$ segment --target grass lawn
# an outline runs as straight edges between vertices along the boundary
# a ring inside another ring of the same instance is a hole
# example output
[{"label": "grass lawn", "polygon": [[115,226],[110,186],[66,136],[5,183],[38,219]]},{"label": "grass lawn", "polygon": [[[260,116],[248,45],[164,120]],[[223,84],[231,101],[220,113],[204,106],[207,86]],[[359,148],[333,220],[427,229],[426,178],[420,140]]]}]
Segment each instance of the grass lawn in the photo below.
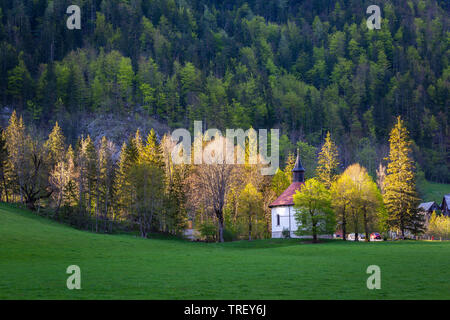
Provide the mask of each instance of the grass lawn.
[{"label": "grass lawn", "polygon": [[439,205],[441,205],[442,201],[444,195],[450,193],[450,184],[444,184],[426,181],[420,186],[419,187],[422,192],[423,202],[429,202],[434,201]]},{"label": "grass lawn", "polygon": [[[0,203],[0,299],[450,299],[450,242],[414,242],[344,243],[340,241],[330,241],[319,244],[302,243],[298,240],[262,240],[249,243],[245,241],[221,244],[194,243],[178,240],[142,239],[127,235],[102,235],[76,230],[36,216],[30,212]],[[373,264],[379,265],[381,269],[381,290],[368,290],[366,286],[366,267]],[[67,290],[66,285],[66,267],[73,264],[81,267],[81,290]]]}]

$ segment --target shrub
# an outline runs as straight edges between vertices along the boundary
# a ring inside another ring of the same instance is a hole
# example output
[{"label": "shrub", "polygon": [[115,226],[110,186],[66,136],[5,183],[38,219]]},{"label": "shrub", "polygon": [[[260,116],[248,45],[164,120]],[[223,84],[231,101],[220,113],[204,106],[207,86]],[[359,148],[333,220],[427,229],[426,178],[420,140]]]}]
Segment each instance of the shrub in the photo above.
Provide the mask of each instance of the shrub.
[{"label": "shrub", "polygon": [[215,225],[207,222],[204,223],[199,226],[199,231],[202,237],[205,238],[206,241],[210,242],[215,241],[217,233],[217,229]]},{"label": "shrub", "polygon": [[223,232],[224,241],[226,242],[230,242],[235,240],[237,239],[237,235],[235,231],[231,229],[224,229]]},{"label": "shrub", "polygon": [[288,238],[290,238],[290,232],[287,228],[283,228],[282,235],[283,237],[287,239]]}]

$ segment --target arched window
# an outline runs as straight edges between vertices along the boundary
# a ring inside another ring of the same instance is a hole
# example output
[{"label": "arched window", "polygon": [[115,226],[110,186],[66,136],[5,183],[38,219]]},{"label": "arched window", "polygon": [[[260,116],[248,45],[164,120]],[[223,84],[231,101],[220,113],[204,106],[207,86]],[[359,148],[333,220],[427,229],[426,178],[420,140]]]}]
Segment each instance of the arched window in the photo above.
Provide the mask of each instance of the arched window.
[{"label": "arched window", "polygon": [[280,224],[280,216],[281,215],[277,214],[277,226],[281,225]]}]

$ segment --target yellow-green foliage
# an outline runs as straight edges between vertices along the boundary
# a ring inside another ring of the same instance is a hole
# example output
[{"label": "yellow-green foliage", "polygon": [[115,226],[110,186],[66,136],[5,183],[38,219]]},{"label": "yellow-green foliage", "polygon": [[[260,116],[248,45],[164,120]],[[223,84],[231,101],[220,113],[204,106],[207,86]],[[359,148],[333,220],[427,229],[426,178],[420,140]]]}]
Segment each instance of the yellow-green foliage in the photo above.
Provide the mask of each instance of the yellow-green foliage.
[{"label": "yellow-green foliage", "polygon": [[429,235],[443,239],[450,239],[450,217],[442,215],[437,216],[435,211],[434,211],[431,218],[430,219],[427,232]]},{"label": "yellow-green foliage", "polygon": [[326,137],[325,142],[319,154],[317,172],[319,178],[324,184],[328,188],[330,188],[336,176],[339,163],[338,158],[338,153],[337,148],[335,144],[331,139],[330,132],[328,132]]},{"label": "yellow-green foliage", "polygon": [[387,223],[391,229],[403,232],[407,229],[410,224],[418,204],[418,200],[415,188],[415,178],[413,160],[411,157],[411,142],[409,138],[409,134],[402,119],[398,116],[397,122],[390,134],[390,151],[388,159],[387,175],[385,182],[385,188],[384,201],[388,214]]},{"label": "yellow-green foliage", "polygon": [[330,192],[326,189],[325,185],[315,178],[313,178],[306,181],[304,186],[293,196],[296,211],[295,216],[299,226],[296,232],[297,235],[302,235],[311,234],[313,237],[313,241],[316,242],[318,234],[329,234],[335,232],[335,219],[334,214],[331,208],[331,201]]}]

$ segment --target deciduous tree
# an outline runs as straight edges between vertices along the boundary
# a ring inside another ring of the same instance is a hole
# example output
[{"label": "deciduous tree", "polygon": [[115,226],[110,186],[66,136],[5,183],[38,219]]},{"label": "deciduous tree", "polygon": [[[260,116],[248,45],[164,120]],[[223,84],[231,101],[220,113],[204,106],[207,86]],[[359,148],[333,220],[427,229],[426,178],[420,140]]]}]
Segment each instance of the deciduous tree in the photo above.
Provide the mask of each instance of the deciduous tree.
[{"label": "deciduous tree", "polygon": [[313,178],[306,181],[304,186],[293,196],[294,202],[294,207],[296,210],[295,216],[298,226],[296,233],[298,235],[312,235],[314,243],[318,243],[318,234],[330,234],[334,232],[336,226],[334,213],[332,209],[331,202],[330,193],[324,185],[316,179]]}]

